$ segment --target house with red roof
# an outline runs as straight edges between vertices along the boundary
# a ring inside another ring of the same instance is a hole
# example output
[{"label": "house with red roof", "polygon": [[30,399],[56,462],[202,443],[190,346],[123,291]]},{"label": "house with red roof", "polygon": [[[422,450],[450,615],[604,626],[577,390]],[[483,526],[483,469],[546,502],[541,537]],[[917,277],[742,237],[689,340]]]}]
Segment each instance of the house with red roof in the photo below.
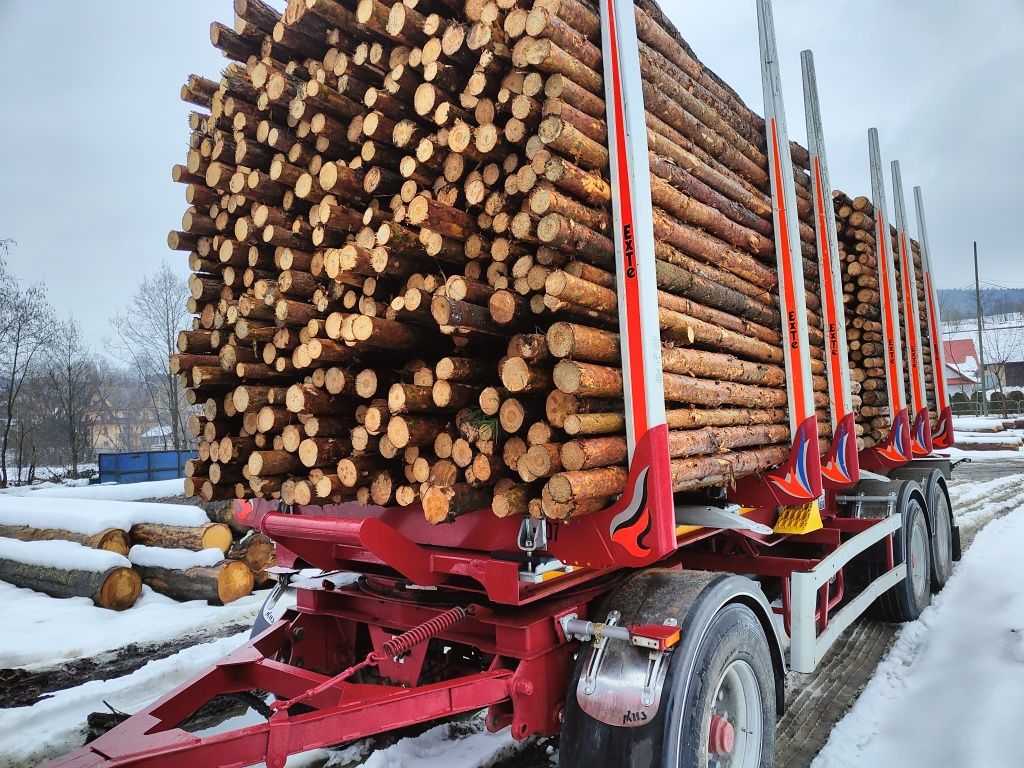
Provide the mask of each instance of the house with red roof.
[{"label": "house with red roof", "polygon": [[970,338],[946,340],[943,342],[945,363],[945,373],[949,395],[959,392],[968,397],[972,397],[979,386],[980,378],[978,359],[979,359],[974,340]]}]

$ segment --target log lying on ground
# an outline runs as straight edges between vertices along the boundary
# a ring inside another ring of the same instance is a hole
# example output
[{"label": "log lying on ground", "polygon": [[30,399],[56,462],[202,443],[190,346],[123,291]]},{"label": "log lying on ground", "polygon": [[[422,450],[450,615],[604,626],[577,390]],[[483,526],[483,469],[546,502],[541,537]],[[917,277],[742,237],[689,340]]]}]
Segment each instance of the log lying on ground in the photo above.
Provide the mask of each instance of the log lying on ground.
[{"label": "log lying on ground", "polygon": [[132,526],[130,533],[131,541],[135,544],[157,547],[186,549],[197,551],[213,548],[219,549],[222,553],[226,553],[232,544],[232,535],[227,525],[216,523],[210,523],[205,525],[190,527],[148,524],[139,524]]},{"label": "log lying on ground", "polygon": [[205,600],[211,603],[226,604],[252,593],[254,583],[252,571],[245,562],[224,559],[221,550],[214,548],[198,551],[134,545],[129,554],[129,559],[140,574],[144,583],[159,592],[180,601],[195,600]]},{"label": "log lying on ground", "polygon": [[204,600],[213,604],[226,604],[252,593],[254,582],[252,572],[244,562],[225,560],[213,566],[197,566],[182,570],[175,570],[153,566],[136,566],[143,582],[154,590],[179,601]]},{"label": "log lying on ground", "polygon": [[105,529],[95,534],[86,534],[58,529],[8,525],[0,524],[0,536],[25,541],[62,540],[72,542],[96,549],[106,550],[127,556],[130,546],[129,533],[123,530],[112,528]]},{"label": "log lying on ground", "polygon": [[123,610],[132,606],[140,596],[142,583],[138,573],[133,570],[128,559],[113,552],[88,548],[76,543],[64,541],[44,541],[24,542],[12,539],[0,539],[0,580],[58,598],[75,597],[88,597],[98,606],[114,610]]}]

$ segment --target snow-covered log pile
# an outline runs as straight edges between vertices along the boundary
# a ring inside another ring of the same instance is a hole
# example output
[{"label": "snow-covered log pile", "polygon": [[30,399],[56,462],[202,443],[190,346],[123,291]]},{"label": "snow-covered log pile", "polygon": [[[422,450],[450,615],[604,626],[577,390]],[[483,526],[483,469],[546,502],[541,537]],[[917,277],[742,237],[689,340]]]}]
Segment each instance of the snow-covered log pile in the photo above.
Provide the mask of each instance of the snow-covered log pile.
[{"label": "snow-covered log pile", "polygon": [[0,537],[0,579],[20,587],[28,588],[56,597],[88,597],[98,606],[115,610],[121,610],[131,607],[141,594],[142,580],[125,556],[112,551],[93,549],[71,541],[23,541]]},{"label": "snow-covered log pile", "polygon": [[223,550],[216,548],[206,548],[198,551],[134,545],[129,553],[129,560],[139,572],[145,584],[157,591],[178,600],[204,600],[208,602],[226,604],[251,593],[254,585],[253,572],[244,561],[225,559]]},{"label": "snow-covered log pile", "polygon": [[252,592],[256,579],[261,585],[269,581],[265,570],[274,563],[274,547],[268,539],[250,532],[235,541],[229,524],[211,521],[203,509],[188,505],[62,498],[0,497],[0,580],[58,597],[89,596],[97,605],[120,610],[131,606],[138,598],[143,581],[152,588],[178,600],[200,599],[225,604]]}]

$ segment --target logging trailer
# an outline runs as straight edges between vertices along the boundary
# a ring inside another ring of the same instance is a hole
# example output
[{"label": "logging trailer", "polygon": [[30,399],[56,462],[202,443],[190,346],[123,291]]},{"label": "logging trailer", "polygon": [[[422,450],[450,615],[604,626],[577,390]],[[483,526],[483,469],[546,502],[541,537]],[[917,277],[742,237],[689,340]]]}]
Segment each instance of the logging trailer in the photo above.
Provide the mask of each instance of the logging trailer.
[{"label": "logging trailer", "polygon": [[[662,387],[651,196],[637,38],[631,0],[603,0],[601,12],[617,257],[617,285],[630,462],[626,492],[608,509],[567,522],[495,517],[487,508],[435,527],[405,510],[347,504],[295,507],[260,500],[241,503],[252,525],[278,543],[280,585],[295,590],[296,605],[276,619],[269,600],[248,644],[90,744],[50,764],[73,768],[100,766],[283,766],[287,755],[484,709],[489,730],[509,728],[516,739],[561,733],[560,766],[771,766],[776,715],[783,710],[786,669],[810,673],[842,631],[869,609],[886,621],[914,620],[947,579],[960,548],[946,487],[951,461],[935,451],[952,446],[953,430],[943,377],[941,337],[920,188],[915,190],[937,413],[929,414],[915,284],[899,165],[892,166],[899,252],[888,254],[886,192],[876,130],[869,133],[890,428],[885,442],[857,451],[833,207],[811,53],[802,56],[833,440],[827,455],[819,457],[793,174],[781,92],[770,0],[757,3],[792,446],[783,467],[733,482],[722,476],[716,491],[672,495]],[[266,722],[212,735],[190,733],[184,724],[199,707],[218,696],[259,691]],[[315,579],[296,576],[302,566],[323,570]],[[895,260],[903,286],[897,292]]]}]

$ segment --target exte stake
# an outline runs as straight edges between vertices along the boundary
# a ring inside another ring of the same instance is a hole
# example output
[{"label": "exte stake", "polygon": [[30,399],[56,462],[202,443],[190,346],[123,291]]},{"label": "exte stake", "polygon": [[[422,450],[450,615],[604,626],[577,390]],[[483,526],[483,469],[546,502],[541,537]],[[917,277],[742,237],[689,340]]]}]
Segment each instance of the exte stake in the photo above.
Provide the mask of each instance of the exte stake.
[{"label": "exte stake", "polygon": [[675,525],[663,382],[650,173],[639,47],[632,3],[624,0],[603,0],[601,9],[604,79],[613,210],[617,292],[629,462],[629,481],[621,500],[603,513],[611,539],[639,564],[653,561],[675,548]]},{"label": "exte stake", "polygon": [[803,80],[816,240],[819,262],[820,289],[825,325],[826,356],[833,437],[832,449],[821,468],[825,487],[840,488],[855,484],[860,477],[856,446],[855,415],[853,411],[845,317],[843,304],[838,239],[820,110],[813,53],[806,49],[801,54]]},{"label": "exte stake", "polygon": [[914,186],[914,195],[922,256],[922,269],[925,292],[927,322],[928,322],[932,359],[934,400],[939,422],[932,434],[932,448],[950,448],[953,444],[953,436],[952,415],[946,388],[944,350],[941,331],[941,320],[932,273],[931,255],[921,186]]},{"label": "exte stake", "polygon": [[767,487],[780,505],[801,504],[816,500],[823,490],[817,436],[817,424],[813,398],[806,308],[794,176],[778,62],[771,0],[758,0],[757,6],[768,159],[772,201],[785,367],[788,381],[787,396],[792,443],[789,459],[782,467],[767,474],[768,483],[741,481],[738,485],[738,494],[745,502],[752,491],[751,501],[764,502],[762,487]]},{"label": "exte stake", "polygon": [[920,320],[916,287],[917,283],[915,266],[907,238],[907,217],[899,161],[894,160],[891,165],[892,171],[898,250],[902,288],[904,327],[904,342],[909,355],[910,401],[910,413],[913,417],[911,444],[913,456],[926,456],[931,453],[931,438],[922,354]]},{"label": "exte stake", "polygon": [[883,170],[877,129],[871,128],[869,132],[869,155],[877,248],[878,276],[881,298],[882,329],[888,406],[890,418],[889,434],[883,443],[862,453],[861,466],[870,469],[882,469],[900,466],[911,459],[910,426],[904,388],[902,351],[899,336],[900,321],[893,261],[890,253],[891,245]]}]

